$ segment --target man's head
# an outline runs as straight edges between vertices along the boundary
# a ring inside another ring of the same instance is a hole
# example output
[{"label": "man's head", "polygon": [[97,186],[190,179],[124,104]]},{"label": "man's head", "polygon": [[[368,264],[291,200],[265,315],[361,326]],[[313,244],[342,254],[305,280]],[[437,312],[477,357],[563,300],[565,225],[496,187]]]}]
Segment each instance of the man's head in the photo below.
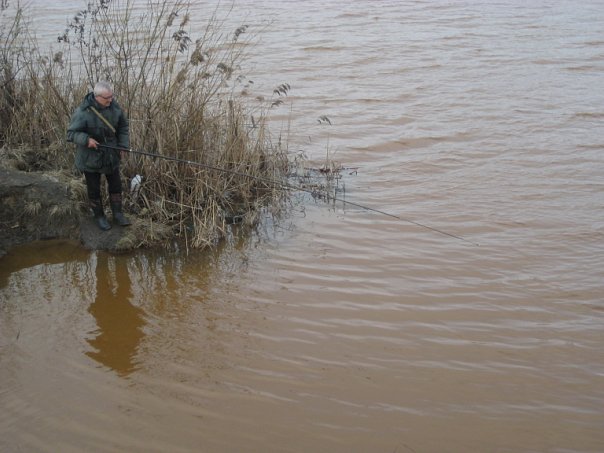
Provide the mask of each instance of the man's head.
[{"label": "man's head", "polygon": [[95,84],[93,92],[94,92],[95,99],[98,104],[103,107],[108,107],[111,103],[113,99],[113,87],[108,82],[100,81]]}]

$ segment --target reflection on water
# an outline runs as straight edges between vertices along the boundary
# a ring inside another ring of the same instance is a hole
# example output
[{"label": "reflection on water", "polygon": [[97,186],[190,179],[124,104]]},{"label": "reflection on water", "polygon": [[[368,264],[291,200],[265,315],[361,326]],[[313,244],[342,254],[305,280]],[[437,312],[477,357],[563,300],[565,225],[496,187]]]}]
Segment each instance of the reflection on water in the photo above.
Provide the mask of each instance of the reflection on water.
[{"label": "reflection on water", "polygon": [[[90,451],[104,451],[104,442],[90,444],[90,426],[110,430],[114,442],[132,446],[131,451],[154,451],[144,439],[134,439],[131,430],[120,433],[121,427],[140,425],[137,431],[149,429],[149,421],[143,416],[139,422],[126,421],[124,414],[141,407],[137,401],[143,394],[144,406],[158,413],[178,414],[187,405],[202,399],[219,411],[221,398],[207,400],[211,388],[224,387],[224,373],[233,371],[236,362],[241,363],[249,347],[249,323],[258,319],[258,314],[242,312],[230,297],[230,292],[240,293],[250,251],[250,242],[241,235],[211,251],[188,254],[177,252],[151,251],[115,256],[102,252],[87,252],[75,243],[51,241],[14,248],[0,263],[0,277],[4,283],[0,290],[0,381],[5,391],[0,391],[0,404],[4,409],[0,417],[0,451],[82,451],[80,447],[71,449],[70,445],[88,445]],[[187,434],[198,429],[188,421],[171,415],[161,424],[173,426],[169,431],[193,447],[197,442]],[[157,451],[173,451],[173,439],[156,442]],[[60,433],[55,444],[48,444],[49,433]],[[9,423],[10,436],[3,430]],[[38,428],[32,433],[29,428],[32,424]]]},{"label": "reflection on water", "polygon": [[5,288],[11,275],[23,269],[34,268],[41,265],[54,265],[59,264],[67,273],[77,267],[88,258],[88,252],[82,249],[79,243],[72,241],[37,241],[14,249],[9,252],[5,259],[0,259],[0,289]]},{"label": "reflection on water", "polygon": [[95,336],[87,341],[96,350],[85,353],[90,357],[115,371],[121,376],[126,376],[136,369],[136,354],[141,341],[144,335],[143,329],[145,324],[143,309],[133,305],[133,297],[127,257],[119,256],[111,256],[99,251],[96,262],[96,295],[88,310],[95,319],[97,328],[91,333]]}]

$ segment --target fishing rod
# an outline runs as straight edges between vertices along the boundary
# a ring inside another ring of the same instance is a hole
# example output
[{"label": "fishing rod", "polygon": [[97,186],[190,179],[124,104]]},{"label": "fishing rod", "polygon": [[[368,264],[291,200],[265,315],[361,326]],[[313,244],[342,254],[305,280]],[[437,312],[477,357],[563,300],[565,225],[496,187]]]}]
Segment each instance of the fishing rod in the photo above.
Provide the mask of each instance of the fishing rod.
[{"label": "fishing rod", "polygon": [[246,173],[228,169],[195,161],[168,156],[130,148],[129,149],[109,145],[99,144],[99,147],[113,150],[122,151],[154,158],[158,158],[170,161],[204,168],[235,175],[271,184],[277,187],[298,191],[306,192],[314,196],[318,194],[323,196],[328,200],[332,200],[391,217],[432,231],[437,233],[463,241],[472,245],[479,245],[462,237],[428,225],[395,215],[384,211],[343,199],[315,190],[308,189],[289,183],[268,178],[260,177]]}]

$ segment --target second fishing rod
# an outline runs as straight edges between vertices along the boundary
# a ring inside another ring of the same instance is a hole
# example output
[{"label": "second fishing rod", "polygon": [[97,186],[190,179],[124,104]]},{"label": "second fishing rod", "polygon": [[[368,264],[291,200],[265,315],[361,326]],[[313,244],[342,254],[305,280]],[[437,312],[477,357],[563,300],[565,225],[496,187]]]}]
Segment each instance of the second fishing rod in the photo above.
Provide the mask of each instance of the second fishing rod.
[{"label": "second fishing rod", "polygon": [[299,191],[308,193],[314,196],[318,195],[328,200],[332,200],[391,217],[432,231],[446,236],[460,240],[472,245],[476,244],[462,237],[428,225],[408,219],[377,209],[347,200],[333,196],[325,192],[309,189],[286,182],[274,179],[257,176],[204,163],[150,152],[146,151],[101,144],[97,145],[102,148],[125,152],[174,162],[208,169],[224,173],[251,179],[271,185],[280,189]]}]

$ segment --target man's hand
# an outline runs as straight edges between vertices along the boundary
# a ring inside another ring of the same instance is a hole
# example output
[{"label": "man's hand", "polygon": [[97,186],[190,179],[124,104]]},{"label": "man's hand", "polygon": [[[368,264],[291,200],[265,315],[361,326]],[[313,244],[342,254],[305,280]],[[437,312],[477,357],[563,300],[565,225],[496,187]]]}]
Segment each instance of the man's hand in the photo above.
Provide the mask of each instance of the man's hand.
[{"label": "man's hand", "polygon": [[87,146],[90,148],[97,149],[99,144],[96,140],[90,137],[89,137]]}]

